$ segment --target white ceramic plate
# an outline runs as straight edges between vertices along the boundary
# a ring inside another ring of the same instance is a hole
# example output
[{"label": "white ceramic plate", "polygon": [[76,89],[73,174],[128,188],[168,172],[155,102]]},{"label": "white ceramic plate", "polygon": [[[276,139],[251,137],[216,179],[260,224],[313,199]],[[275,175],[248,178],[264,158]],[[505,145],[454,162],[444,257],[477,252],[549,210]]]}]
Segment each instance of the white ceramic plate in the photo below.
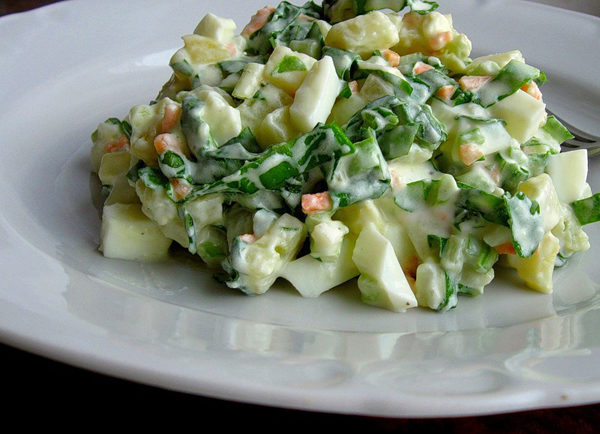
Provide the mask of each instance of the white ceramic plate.
[{"label": "white ceramic plate", "polygon": [[[260,297],[247,297],[216,284],[203,269],[185,257],[154,265],[104,259],[97,251],[100,219],[89,198],[92,179],[88,165],[89,136],[99,122],[110,116],[122,117],[132,105],[149,102],[171,73],[166,65],[171,53],[180,46],[180,35],[191,32],[208,8],[208,2],[147,0],[77,1],[62,2],[39,10],[0,19],[0,76],[2,80],[0,114],[0,271],[0,329],[2,341],[68,363],[139,382],[213,397],[302,409],[384,416],[433,416],[480,414],[600,401],[600,337],[599,284],[600,226],[587,227],[593,248],[556,273],[554,296],[525,291],[511,275],[499,277],[482,298],[461,298],[458,308],[444,315],[420,310],[397,314],[363,305],[353,287],[332,291],[316,299],[303,299],[285,284]],[[600,66],[596,44],[600,39],[600,19],[526,2],[508,1],[454,0],[440,10],[453,13],[456,27],[471,37],[476,55],[521,48],[527,60],[545,71],[551,83],[544,87],[545,100],[554,110],[585,128],[600,133],[600,86],[596,76]],[[214,14],[234,17],[240,29],[261,2],[211,2]],[[600,171],[595,160],[590,179],[594,191],[600,191]]]}]

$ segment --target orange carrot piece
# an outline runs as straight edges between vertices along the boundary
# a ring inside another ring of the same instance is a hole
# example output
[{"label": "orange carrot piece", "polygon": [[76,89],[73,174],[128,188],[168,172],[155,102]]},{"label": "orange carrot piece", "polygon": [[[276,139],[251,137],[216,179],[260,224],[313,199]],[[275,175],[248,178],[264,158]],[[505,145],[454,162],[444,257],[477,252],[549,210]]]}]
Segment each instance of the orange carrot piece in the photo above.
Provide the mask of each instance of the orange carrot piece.
[{"label": "orange carrot piece", "polygon": [[419,61],[417,62],[416,62],[413,68],[413,72],[416,76],[417,75],[429,70],[434,69],[433,66],[430,65],[420,61]]},{"label": "orange carrot piece", "polygon": [[306,194],[302,195],[302,199],[301,204],[303,213],[308,214],[314,213],[320,211],[325,211],[331,209],[332,205],[331,197],[328,191],[312,194]]},{"label": "orange carrot piece", "polygon": [[163,133],[156,136],[154,140],[154,146],[156,151],[159,155],[169,150],[180,154],[182,153],[180,145],[179,140],[174,134],[170,133]]},{"label": "orange carrot piece", "polygon": [[269,16],[275,11],[275,8],[270,6],[266,6],[257,11],[256,14],[252,16],[250,21],[241,32],[241,36],[247,37],[259,30],[265,25],[268,20]]},{"label": "orange carrot piece", "polygon": [[436,92],[436,96],[444,100],[450,100],[455,91],[455,86],[451,85],[447,85],[440,87]]},{"label": "orange carrot piece", "polygon": [[542,94],[538,86],[535,82],[531,81],[531,82],[527,83],[521,87],[521,89],[538,100],[542,101]]},{"label": "orange carrot piece", "polygon": [[478,145],[474,144],[466,143],[468,144],[463,144],[459,146],[459,150],[458,152],[460,161],[467,166],[469,166],[479,159],[484,155],[482,151]]},{"label": "orange carrot piece", "polygon": [[120,151],[124,150],[128,147],[129,143],[129,141],[125,135],[121,135],[116,141],[112,142],[106,144],[104,148],[106,153],[120,152]]},{"label": "orange carrot piece", "polygon": [[436,51],[440,50],[446,46],[452,39],[452,31],[445,31],[447,32],[442,32],[434,36],[429,39],[429,45],[432,50]]},{"label": "orange carrot piece", "polygon": [[243,234],[238,237],[243,241],[247,243],[251,243],[255,241],[256,239],[256,238],[255,234]]},{"label": "orange carrot piece", "polygon": [[390,66],[394,67],[398,66],[400,57],[400,55],[394,51],[390,49],[386,49],[382,51],[383,57],[387,60],[390,65]]},{"label": "orange carrot piece", "polygon": [[488,82],[492,80],[493,77],[487,75],[477,76],[464,76],[459,79],[459,83],[460,87],[464,90],[476,90],[480,88]]},{"label": "orange carrot piece", "polygon": [[174,104],[167,104],[165,106],[163,118],[161,124],[161,133],[168,133],[176,126],[180,119],[182,111],[181,106]]},{"label": "orange carrot piece", "polygon": [[506,242],[495,247],[496,251],[500,254],[516,254],[516,251],[512,242]]},{"label": "orange carrot piece", "polygon": [[237,49],[236,45],[232,42],[225,44],[225,47],[227,50],[231,55],[231,56],[235,56],[237,53]]},{"label": "orange carrot piece", "polygon": [[176,178],[171,178],[169,181],[173,189],[176,199],[180,200],[186,197],[192,190],[192,186],[190,185],[184,180]]},{"label": "orange carrot piece", "polygon": [[419,258],[415,255],[413,255],[405,261],[404,262],[401,266],[402,269],[405,275],[414,279],[416,277],[416,273],[419,263]]}]

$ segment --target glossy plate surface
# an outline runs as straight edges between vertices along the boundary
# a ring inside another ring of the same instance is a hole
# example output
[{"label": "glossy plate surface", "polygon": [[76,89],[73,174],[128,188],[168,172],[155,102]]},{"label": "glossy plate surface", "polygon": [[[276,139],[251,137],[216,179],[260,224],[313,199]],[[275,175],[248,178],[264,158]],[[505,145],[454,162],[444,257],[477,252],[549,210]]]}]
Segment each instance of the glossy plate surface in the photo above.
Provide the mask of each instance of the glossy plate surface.
[{"label": "glossy plate surface", "polygon": [[[181,45],[180,36],[191,31],[206,12],[234,18],[240,30],[261,3],[244,1],[210,2],[191,0],[66,1],[36,11],[0,18],[0,126],[0,273],[0,336],[4,342],[78,366],[161,387],[227,399],[301,409],[385,416],[433,416],[481,414],[600,401],[600,266],[600,225],[586,227],[593,248],[555,273],[555,294],[545,295],[525,290],[510,273],[500,275],[484,296],[473,299],[461,298],[457,309],[442,315],[418,309],[401,315],[363,305],[353,285],[325,293],[317,299],[304,299],[284,282],[263,296],[249,297],[220,286],[192,258],[181,256],[161,264],[143,264],[105,259],[97,251],[100,223],[90,197],[94,185],[88,164],[89,136],[99,122],[111,116],[123,117],[131,106],[149,102],[169,77],[168,58]],[[542,89],[548,107],[583,128],[600,135],[600,83],[597,78],[600,62],[594,41],[600,41],[600,18],[520,1],[454,0],[439,9],[453,14],[455,27],[471,37],[474,56],[520,48],[528,62],[545,71],[550,82]],[[591,162],[589,182],[595,192],[600,191],[600,161]]]}]

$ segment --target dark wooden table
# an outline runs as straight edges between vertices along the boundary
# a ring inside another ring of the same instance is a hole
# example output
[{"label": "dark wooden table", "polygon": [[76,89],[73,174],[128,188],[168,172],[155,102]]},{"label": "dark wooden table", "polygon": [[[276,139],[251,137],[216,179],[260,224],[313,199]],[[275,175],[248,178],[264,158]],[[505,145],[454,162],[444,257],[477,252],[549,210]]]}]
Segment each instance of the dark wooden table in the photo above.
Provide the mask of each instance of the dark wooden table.
[{"label": "dark wooden table", "polygon": [[[203,429],[212,421],[218,421],[220,429],[234,427],[287,430],[291,427],[310,430],[333,429],[339,431],[354,428],[358,430],[431,432],[492,433],[518,432],[527,433],[562,432],[590,433],[600,431],[600,404],[554,409],[544,409],[497,415],[474,417],[419,419],[401,419],[365,417],[300,411],[239,403],[169,391],[107,376],[57,362],[0,343],[0,358],[2,377],[0,390],[9,403],[1,405],[4,420],[18,419],[20,429],[37,422],[49,427],[80,427],[83,433],[91,427],[107,426],[118,429],[127,426],[143,427],[164,425],[167,421],[172,429],[183,424]],[[61,0],[0,0],[0,16],[24,11]],[[81,415],[83,424],[77,420]]]}]

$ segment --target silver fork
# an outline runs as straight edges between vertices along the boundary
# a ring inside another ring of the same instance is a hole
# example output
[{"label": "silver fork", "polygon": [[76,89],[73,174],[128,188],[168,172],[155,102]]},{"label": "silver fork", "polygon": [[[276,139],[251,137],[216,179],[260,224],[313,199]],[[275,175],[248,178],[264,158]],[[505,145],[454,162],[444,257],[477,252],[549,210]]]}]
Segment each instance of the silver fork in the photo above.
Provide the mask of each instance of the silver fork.
[{"label": "silver fork", "polygon": [[567,122],[549,110],[547,110],[548,114],[553,116],[567,128],[574,137],[574,138],[566,140],[561,146],[566,149],[580,149],[582,148],[587,149],[589,158],[600,155],[600,137],[584,131]]}]

